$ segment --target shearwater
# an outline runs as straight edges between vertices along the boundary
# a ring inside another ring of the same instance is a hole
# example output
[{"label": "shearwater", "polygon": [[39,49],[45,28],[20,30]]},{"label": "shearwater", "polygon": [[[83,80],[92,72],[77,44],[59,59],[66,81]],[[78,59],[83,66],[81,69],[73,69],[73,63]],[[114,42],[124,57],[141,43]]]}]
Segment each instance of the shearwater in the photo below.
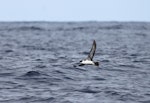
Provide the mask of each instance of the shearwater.
[{"label": "shearwater", "polygon": [[80,65],[78,66],[88,65],[92,65],[99,66],[99,62],[94,62],[93,59],[96,49],[96,41],[94,39],[92,47],[89,54],[87,58],[80,61]]}]

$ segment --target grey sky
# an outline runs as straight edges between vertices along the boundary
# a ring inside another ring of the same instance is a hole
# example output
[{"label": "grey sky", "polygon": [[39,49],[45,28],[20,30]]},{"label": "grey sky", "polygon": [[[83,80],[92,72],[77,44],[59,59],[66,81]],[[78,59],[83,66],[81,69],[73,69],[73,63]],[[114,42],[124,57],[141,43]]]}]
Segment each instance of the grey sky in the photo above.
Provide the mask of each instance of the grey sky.
[{"label": "grey sky", "polygon": [[150,0],[0,0],[0,21],[90,21],[139,21],[150,21]]}]

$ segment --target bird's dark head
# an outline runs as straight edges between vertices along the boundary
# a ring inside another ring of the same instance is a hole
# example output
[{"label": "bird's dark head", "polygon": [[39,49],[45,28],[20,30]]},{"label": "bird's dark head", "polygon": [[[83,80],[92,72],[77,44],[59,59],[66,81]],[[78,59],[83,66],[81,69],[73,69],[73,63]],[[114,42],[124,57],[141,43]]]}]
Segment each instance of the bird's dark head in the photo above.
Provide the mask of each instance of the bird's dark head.
[{"label": "bird's dark head", "polygon": [[95,62],[93,63],[97,66],[99,66],[99,62]]}]

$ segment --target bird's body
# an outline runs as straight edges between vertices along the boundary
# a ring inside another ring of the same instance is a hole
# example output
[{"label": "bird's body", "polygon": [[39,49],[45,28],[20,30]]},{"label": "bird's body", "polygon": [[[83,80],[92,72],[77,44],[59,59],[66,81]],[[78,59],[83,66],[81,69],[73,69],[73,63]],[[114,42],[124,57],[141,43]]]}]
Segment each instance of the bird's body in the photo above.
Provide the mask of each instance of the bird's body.
[{"label": "bird's body", "polygon": [[94,62],[90,60],[84,59],[86,60],[83,60],[79,63],[84,64],[94,65]]},{"label": "bird's body", "polygon": [[78,66],[87,65],[92,65],[99,66],[99,62],[94,62],[93,59],[96,49],[96,41],[94,39],[92,47],[89,54],[87,58],[80,61],[80,65]]}]

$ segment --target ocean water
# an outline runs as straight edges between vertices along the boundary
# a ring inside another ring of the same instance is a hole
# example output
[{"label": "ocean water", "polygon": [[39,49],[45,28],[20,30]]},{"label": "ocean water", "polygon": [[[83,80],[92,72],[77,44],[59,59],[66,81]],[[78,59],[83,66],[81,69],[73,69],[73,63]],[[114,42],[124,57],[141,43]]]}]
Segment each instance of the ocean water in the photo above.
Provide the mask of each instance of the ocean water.
[{"label": "ocean water", "polygon": [[[0,103],[150,103],[150,23],[146,22],[0,22]],[[87,57],[92,45],[93,40],[96,40],[97,46],[96,53],[93,61],[99,61],[100,65],[99,67],[87,65],[83,66],[78,66],[79,61]]]}]

